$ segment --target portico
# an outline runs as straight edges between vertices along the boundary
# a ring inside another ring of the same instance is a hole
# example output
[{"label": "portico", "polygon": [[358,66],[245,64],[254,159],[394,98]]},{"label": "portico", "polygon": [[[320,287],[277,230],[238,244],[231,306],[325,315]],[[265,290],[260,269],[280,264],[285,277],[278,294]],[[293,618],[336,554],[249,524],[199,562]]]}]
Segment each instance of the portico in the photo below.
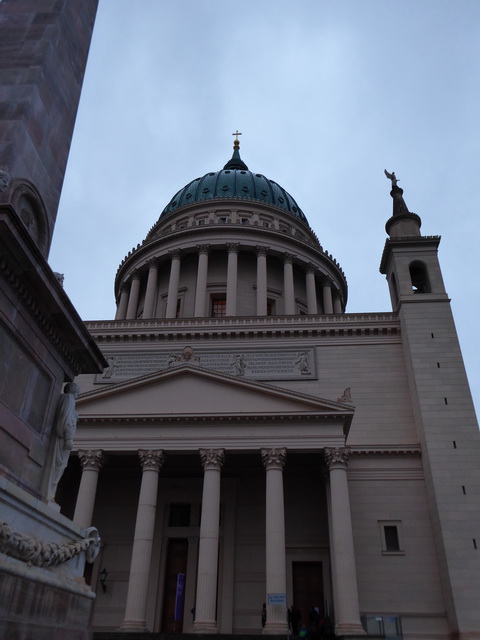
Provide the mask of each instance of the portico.
[{"label": "portico", "polygon": [[[344,451],[345,437],[354,412],[351,406],[205,370],[187,363],[180,366],[84,394],[77,405],[82,416],[76,442],[83,465],[76,513],[95,513],[95,521],[102,520],[102,492],[109,490],[118,465],[130,465],[117,478],[122,486],[132,472],[139,495],[130,488],[121,502],[131,521],[122,532],[109,530],[108,519],[104,524],[105,549],[101,564],[107,566],[113,589],[125,589],[124,610],[109,614],[125,630],[171,630],[167,612],[172,606],[168,583],[174,552],[184,577],[181,620],[175,621],[184,631],[237,633],[255,629],[259,632],[261,606],[270,593],[284,593],[290,606],[293,597],[292,570],[309,561],[323,567],[322,601],[309,606],[331,607],[330,561],[334,572],[332,582],[339,581],[356,595],[355,574],[344,575],[341,559],[330,557],[338,551],[329,541],[327,507],[329,486],[323,479],[329,452]],[[344,528],[350,518],[343,501],[333,500],[330,536],[348,536],[353,550],[351,526]],[[287,631],[285,606],[269,605],[264,633],[282,633]],[[112,562],[121,547],[132,550],[128,575],[116,575]],[[318,522],[315,535],[306,538],[295,523],[307,516]],[[179,417],[184,385],[190,390],[189,413]],[[337,610],[337,622],[351,623],[352,610]],[[293,503],[299,506],[285,510],[285,491]],[[100,593],[96,616],[102,618],[102,597]],[[359,626],[358,600],[352,612]],[[92,474],[96,474],[98,490],[92,490]],[[331,477],[332,491],[338,491],[336,478]],[[307,491],[301,479],[305,474],[309,477]],[[219,399],[212,407],[211,397]]]}]

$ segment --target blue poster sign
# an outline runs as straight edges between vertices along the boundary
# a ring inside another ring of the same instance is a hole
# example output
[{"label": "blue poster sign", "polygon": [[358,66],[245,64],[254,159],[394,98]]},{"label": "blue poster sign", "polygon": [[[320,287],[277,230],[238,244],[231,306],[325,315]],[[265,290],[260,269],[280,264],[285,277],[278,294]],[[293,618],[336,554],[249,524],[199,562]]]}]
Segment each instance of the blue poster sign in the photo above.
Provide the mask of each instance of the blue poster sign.
[{"label": "blue poster sign", "polygon": [[269,605],[285,605],[285,607],[287,603],[287,599],[286,594],[282,593],[270,593],[272,594],[267,594],[268,602]]},{"label": "blue poster sign", "polygon": [[180,573],[177,576],[176,590],[175,605],[174,617],[174,621],[178,621],[182,620],[183,616],[184,593],[185,575],[186,574]]}]

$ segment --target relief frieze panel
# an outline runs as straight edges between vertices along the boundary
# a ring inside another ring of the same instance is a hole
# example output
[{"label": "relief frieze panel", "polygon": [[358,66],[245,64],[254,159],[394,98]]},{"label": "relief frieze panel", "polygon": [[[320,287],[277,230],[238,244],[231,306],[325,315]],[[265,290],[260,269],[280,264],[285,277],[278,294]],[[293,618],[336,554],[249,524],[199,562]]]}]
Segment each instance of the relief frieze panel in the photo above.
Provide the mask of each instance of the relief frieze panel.
[{"label": "relief frieze panel", "polygon": [[178,366],[187,362],[193,365],[238,377],[257,380],[272,380],[317,378],[316,371],[314,349],[306,349],[302,350],[294,349],[272,350],[265,349],[234,351],[224,351],[194,350],[190,347],[186,347],[164,351],[133,354],[122,352],[105,355],[109,366],[104,369],[103,373],[96,376],[95,381],[98,385],[118,382]]}]

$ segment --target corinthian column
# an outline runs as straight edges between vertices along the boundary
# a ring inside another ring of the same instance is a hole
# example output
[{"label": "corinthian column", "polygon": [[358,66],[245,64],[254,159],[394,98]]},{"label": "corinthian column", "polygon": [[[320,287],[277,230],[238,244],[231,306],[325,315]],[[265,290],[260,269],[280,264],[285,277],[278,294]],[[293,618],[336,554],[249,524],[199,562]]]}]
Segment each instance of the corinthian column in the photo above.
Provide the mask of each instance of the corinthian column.
[{"label": "corinthian column", "polygon": [[167,299],[166,318],[176,318],[180,269],[181,254],[180,250],[174,250],[169,253],[171,260],[171,265]]},{"label": "corinthian column", "polygon": [[314,264],[310,263],[307,265],[306,276],[307,307],[308,314],[316,315],[318,312],[317,299],[315,279],[315,269]]},{"label": "corinthian column", "polygon": [[146,319],[154,317],[154,306],[156,289],[157,285],[158,267],[158,262],[156,259],[152,259],[149,263],[149,270],[148,274],[145,298],[143,316]]},{"label": "corinthian column", "polygon": [[334,313],[339,314],[337,313],[342,313],[342,302],[340,297],[338,293],[337,295],[335,295],[333,303],[334,307]]},{"label": "corinthian column", "polygon": [[284,301],[285,299],[284,312],[287,315],[293,315],[295,312],[294,287],[293,270],[293,261],[294,255],[286,253],[284,255]]},{"label": "corinthian column", "polygon": [[[267,594],[286,594],[286,567],[284,497],[283,486],[283,469],[286,458],[286,448],[278,449],[262,449],[261,453],[266,473],[266,584]],[[267,604],[267,619],[262,633],[269,634],[287,634],[287,609],[286,604]]]},{"label": "corinthian column", "polygon": [[333,303],[332,298],[331,283],[330,279],[326,278],[323,281],[323,310],[324,314],[333,314]]},{"label": "corinthian column", "polygon": [[267,255],[268,247],[256,246],[257,254],[257,316],[267,316]]},{"label": "corinthian column", "polygon": [[326,462],[329,470],[330,497],[331,539],[333,582],[335,602],[336,635],[361,635],[366,634],[360,622],[354,548],[347,474],[347,468],[349,449],[345,448],[326,448],[325,453]]},{"label": "corinthian column", "polygon": [[239,243],[234,243],[232,244],[227,244],[228,254],[227,279],[226,311],[226,316],[235,316],[237,312],[237,284],[238,262]]},{"label": "corinthian column", "polygon": [[193,631],[197,633],[217,633],[216,608],[219,535],[220,501],[220,474],[224,459],[224,449],[200,449],[200,455],[204,471],[204,478],[200,532],[195,619],[193,627]]},{"label": "corinthian column", "polygon": [[125,320],[126,316],[129,294],[128,289],[126,284],[122,284],[120,292],[120,298],[116,313],[115,320]]},{"label": "corinthian column", "polygon": [[121,626],[121,630],[128,631],[146,631],[146,613],[147,595],[151,561],[158,486],[158,474],[164,462],[164,453],[160,450],[138,450],[143,470],[135,529],[125,613],[125,617]]},{"label": "corinthian column", "polygon": [[79,527],[86,528],[91,526],[99,473],[105,462],[105,457],[102,450],[80,450],[78,453],[82,468],[82,474],[73,520]]},{"label": "corinthian column", "polygon": [[208,268],[208,256],[210,249],[210,245],[200,245],[198,248],[199,253],[197,275],[197,280],[194,313],[194,317],[201,317],[205,316],[206,296],[206,291]]},{"label": "corinthian column", "polygon": [[136,319],[138,306],[138,302],[140,289],[140,272],[136,270],[133,274],[128,303],[126,315],[126,319]]}]

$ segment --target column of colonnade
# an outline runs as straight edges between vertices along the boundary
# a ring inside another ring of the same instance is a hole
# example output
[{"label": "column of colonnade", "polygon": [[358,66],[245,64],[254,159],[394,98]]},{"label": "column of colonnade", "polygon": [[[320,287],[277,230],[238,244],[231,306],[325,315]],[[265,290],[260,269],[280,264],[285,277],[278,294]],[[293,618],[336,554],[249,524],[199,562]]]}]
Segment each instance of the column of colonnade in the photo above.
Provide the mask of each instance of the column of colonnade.
[{"label": "column of colonnade", "polygon": [[204,317],[206,314],[206,300],[207,286],[208,264],[208,258],[210,251],[210,245],[206,244],[197,246],[198,252],[197,283],[196,286],[194,313],[194,317]]},{"label": "column of colonnade", "polygon": [[153,546],[153,539],[158,489],[158,478],[159,472],[164,463],[164,452],[160,450],[139,450],[138,452],[142,466],[142,477],[135,529],[124,620],[120,629],[127,631],[146,631],[146,614],[148,585],[150,574],[150,569]]},{"label": "column of colonnade", "polygon": [[[208,262],[211,245],[199,245],[194,311],[194,317],[204,317],[206,313],[208,273]],[[141,273],[137,270],[133,273],[130,285],[122,284],[116,315],[116,320],[135,319],[137,315],[141,278]],[[228,243],[227,248],[228,257],[227,262],[226,316],[236,316],[237,310],[238,257],[240,249],[239,243]],[[257,246],[256,316],[267,316],[267,258],[269,247]],[[180,277],[180,269],[182,252],[178,250],[169,251],[170,263],[170,271],[165,318],[175,318],[177,313],[177,305]],[[143,314],[143,318],[148,319],[155,317],[155,310],[159,265],[159,258],[154,258],[147,263],[148,271]],[[293,264],[296,256],[285,252],[283,257],[284,271],[284,314],[293,316],[296,312],[295,303]],[[341,296],[337,290],[332,294],[333,281],[327,276],[322,276],[322,288],[323,314],[343,313]],[[305,283],[307,299],[307,314],[314,315],[318,313],[316,281],[318,270],[311,262],[305,266]]]},{"label": "column of colonnade", "polygon": [[[287,632],[288,628],[286,612],[286,563],[283,470],[286,459],[286,448],[273,448],[271,449],[262,449],[261,454],[266,473],[266,576],[267,610],[266,621],[263,630],[263,634],[283,634]],[[275,604],[268,602],[269,594],[283,595],[285,600],[284,604]]]},{"label": "column of colonnade", "polygon": [[335,631],[337,635],[364,635],[365,631],[361,625],[360,618],[353,535],[347,474],[348,457],[350,452],[348,448],[325,448],[325,457],[329,473],[330,499],[330,549],[332,560],[332,569],[335,609]]},{"label": "column of colonnade", "polygon": [[86,528],[91,526],[96,494],[99,473],[105,462],[105,456],[103,450],[79,450],[78,455],[82,469],[82,474],[74,513],[73,520],[79,527]]},{"label": "column of colonnade", "polygon": [[195,619],[193,627],[193,631],[197,633],[217,633],[216,609],[219,538],[220,508],[220,474],[224,459],[224,449],[200,449],[200,455],[204,471],[204,476],[200,530],[199,549],[197,575],[197,586],[195,610]]},{"label": "column of colonnade", "polygon": [[227,273],[226,309],[226,316],[235,316],[237,313],[237,290],[238,268],[238,255],[240,246],[239,243],[231,243],[227,245],[228,254]]},{"label": "column of colonnade", "polygon": [[294,284],[293,271],[293,260],[295,256],[286,252],[283,257],[284,269],[284,313],[287,315],[294,315],[296,310],[295,309]]}]

